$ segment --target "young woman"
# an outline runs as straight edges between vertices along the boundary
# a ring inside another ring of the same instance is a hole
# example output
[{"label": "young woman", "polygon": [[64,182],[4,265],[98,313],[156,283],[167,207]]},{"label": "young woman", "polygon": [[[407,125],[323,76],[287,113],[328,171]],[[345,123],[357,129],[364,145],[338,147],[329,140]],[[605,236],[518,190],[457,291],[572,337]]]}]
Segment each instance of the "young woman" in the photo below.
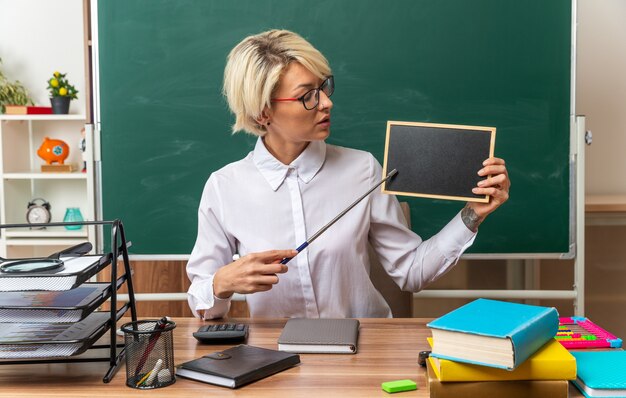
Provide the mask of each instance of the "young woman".
[{"label": "young woman", "polygon": [[[436,235],[424,241],[407,227],[396,197],[376,191],[361,202],[301,253],[286,249],[296,247],[381,179],[382,169],[376,159],[367,152],[330,145],[323,142],[330,135],[334,79],[326,58],[301,36],[285,30],[273,30],[246,38],[229,53],[224,78],[224,93],[235,116],[234,132],[243,131],[259,136],[254,150],[243,159],[212,173],[205,186],[199,207],[198,236],[187,267],[187,273],[192,283],[188,293],[190,307],[198,317],[219,318],[227,313],[233,293],[246,293],[251,317],[391,317],[390,308],[369,279],[368,242],[372,245],[386,271],[403,290],[417,292],[450,269],[474,239],[479,225],[485,217],[507,200],[510,183],[504,161],[496,158],[487,159],[478,174],[492,178],[480,181],[473,193],[492,195],[489,203],[469,203]],[[279,263],[285,257],[294,257],[286,266]],[[233,262],[234,253],[242,256]]]}]

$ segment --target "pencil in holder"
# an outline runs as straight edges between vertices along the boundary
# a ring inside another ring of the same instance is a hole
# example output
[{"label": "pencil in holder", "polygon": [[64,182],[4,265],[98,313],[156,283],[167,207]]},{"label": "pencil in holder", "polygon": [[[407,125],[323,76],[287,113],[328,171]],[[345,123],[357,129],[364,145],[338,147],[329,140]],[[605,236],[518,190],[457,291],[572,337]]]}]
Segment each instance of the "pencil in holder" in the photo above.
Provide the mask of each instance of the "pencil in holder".
[{"label": "pencil in holder", "polygon": [[175,383],[174,363],[173,334],[176,324],[164,317],[158,320],[154,319],[126,323],[120,328],[124,332],[125,344],[126,370],[126,385],[133,388],[142,389],[153,389],[167,386]]}]

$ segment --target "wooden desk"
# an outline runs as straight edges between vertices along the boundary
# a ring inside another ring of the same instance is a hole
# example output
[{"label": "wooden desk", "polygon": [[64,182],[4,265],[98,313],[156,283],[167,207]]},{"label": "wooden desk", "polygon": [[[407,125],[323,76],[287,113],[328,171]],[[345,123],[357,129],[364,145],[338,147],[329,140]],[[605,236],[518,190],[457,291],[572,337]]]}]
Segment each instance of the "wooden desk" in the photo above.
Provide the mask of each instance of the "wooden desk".
[{"label": "wooden desk", "polygon": [[[101,363],[35,365],[0,365],[0,396],[21,397],[120,397],[131,396],[156,397],[202,397],[206,396],[303,397],[391,397],[380,388],[381,382],[400,379],[412,379],[418,383],[418,390],[399,394],[400,398],[427,397],[425,370],[416,364],[419,351],[427,349],[426,337],[431,335],[425,325],[428,320],[413,318],[400,319],[362,319],[359,340],[359,352],[355,355],[301,354],[301,365],[235,390],[180,378],[172,385],[164,388],[146,391],[129,388],[125,384],[125,367],[121,368],[110,384],[104,384],[101,379],[109,366]],[[190,335],[205,322],[191,318],[176,318],[175,341],[175,362],[180,363],[229,347],[201,345]],[[273,349],[277,348],[277,339],[285,323],[285,319],[241,319],[250,324],[248,344]],[[570,398],[583,396],[570,383]]]}]

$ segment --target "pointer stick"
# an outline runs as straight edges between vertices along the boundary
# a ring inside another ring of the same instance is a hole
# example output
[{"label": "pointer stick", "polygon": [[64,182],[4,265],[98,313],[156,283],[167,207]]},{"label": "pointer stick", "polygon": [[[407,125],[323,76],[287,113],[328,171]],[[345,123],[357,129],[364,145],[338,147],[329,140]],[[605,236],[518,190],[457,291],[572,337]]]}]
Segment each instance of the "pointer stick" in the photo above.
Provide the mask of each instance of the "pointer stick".
[{"label": "pointer stick", "polygon": [[[342,217],[362,200],[375,190],[378,187],[386,181],[393,177],[397,173],[397,169],[393,169],[387,176],[375,185],[354,202],[339,214],[332,220],[324,226],[297,248],[295,249],[298,253],[305,249],[305,248],[317,238],[331,226]],[[293,257],[291,258],[285,258],[279,263],[283,264],[287,264]]]}]

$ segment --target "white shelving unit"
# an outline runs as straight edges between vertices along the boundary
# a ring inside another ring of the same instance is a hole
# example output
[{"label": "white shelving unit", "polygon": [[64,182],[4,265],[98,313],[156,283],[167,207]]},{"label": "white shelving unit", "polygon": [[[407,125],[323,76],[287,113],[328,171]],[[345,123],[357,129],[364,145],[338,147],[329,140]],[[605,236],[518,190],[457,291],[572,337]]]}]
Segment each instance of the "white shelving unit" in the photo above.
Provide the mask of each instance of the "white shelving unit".
[{"label": "white shelving unit", "polygon": [[[85,220],[94,220],[95,205],[93,158],[93,130],[90,125],[85,125],[86,119],[85,115],[0,115],[0,222],[4,224],[25,223],[28,203],[35,198],[44,198],[51,206],[51,222],[62,222],[68,207],[75,207],[79,208]],[[87,240],[96,245],[95,226],[85,226],[78,230],[68,230],[63,227],[40,229],[13,229],[0,231],[0,257],[22,257],[46,255],[66,246],[83,242]],[[75,165],[77,171],[67,172],[41,172],[41,165],[46,162],[37,156],[37,151],[45,137],[64,140],[69,147],[69,156],[64,163]],[[86,172],[82,172],[83,154],[80,149],[81,130],[84,126],[86,131],[85,139],[87,148],[85,154],[87,168]]]}]

